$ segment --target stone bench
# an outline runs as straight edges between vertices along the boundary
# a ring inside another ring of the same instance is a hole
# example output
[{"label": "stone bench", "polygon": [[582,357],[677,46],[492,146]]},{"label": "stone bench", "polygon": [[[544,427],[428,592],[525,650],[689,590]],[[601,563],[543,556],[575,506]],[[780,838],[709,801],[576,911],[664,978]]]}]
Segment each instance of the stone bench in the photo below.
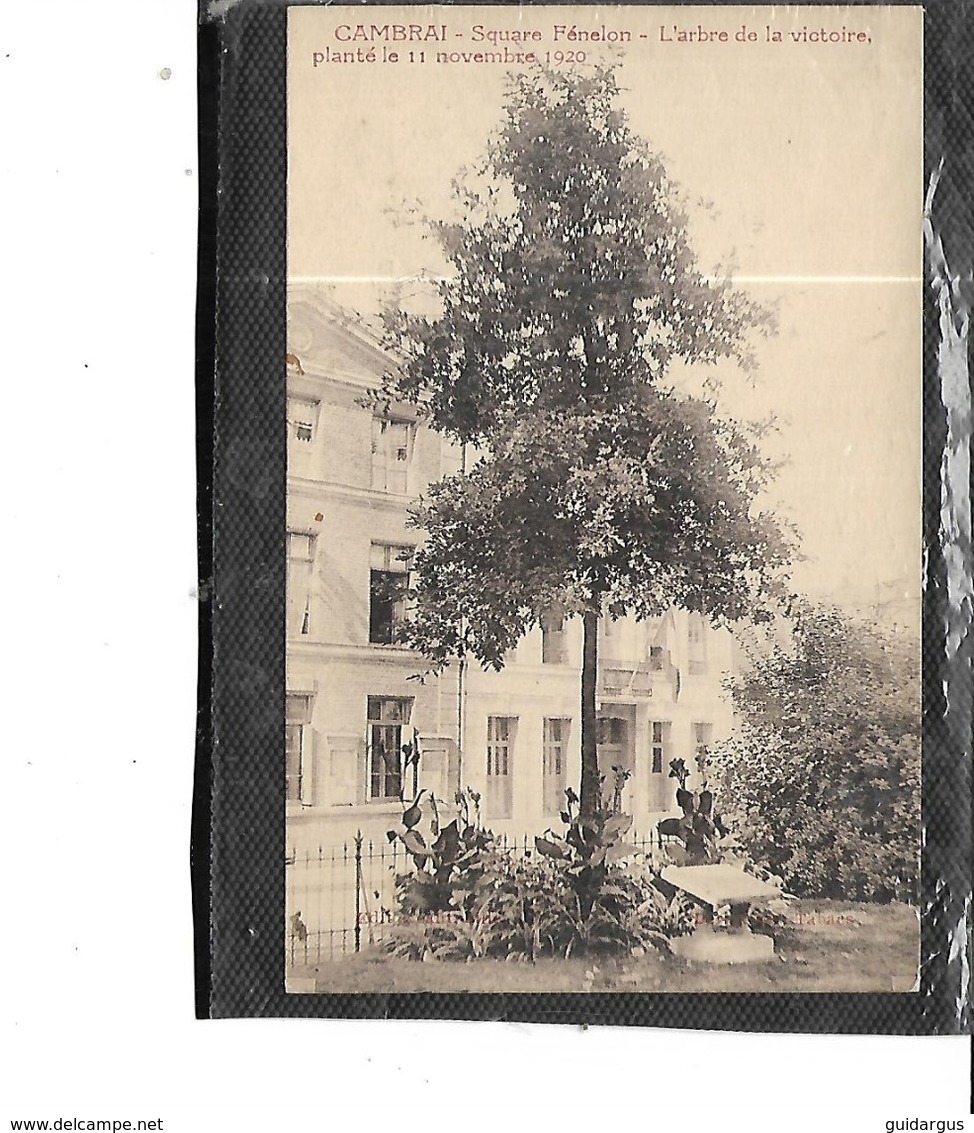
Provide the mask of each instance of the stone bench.
[{"label": "stone bench", "polygon": [[[671,943],[674,954],[687,961],[731,964],[766,961],[774,957],[774,943],[772,937],[752,934],[748,922],[749,909],[752,903],[782,896],[779,889],[749,874],[739,867],[727,864],[688,866],[669,866],[660,875],[664,882],[685,893],[704,908],[708,921],[688,936],[674,939]],[[725,929],[716,929],[712,920],[717,909],[730,908],[730,926]]]}]

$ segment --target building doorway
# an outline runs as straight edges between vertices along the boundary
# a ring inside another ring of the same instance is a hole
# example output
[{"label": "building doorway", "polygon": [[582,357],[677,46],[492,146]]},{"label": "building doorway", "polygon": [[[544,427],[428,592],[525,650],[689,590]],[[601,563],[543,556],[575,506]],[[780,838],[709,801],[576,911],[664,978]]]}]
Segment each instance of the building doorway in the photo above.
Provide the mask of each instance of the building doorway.
[{"label": "building doorway", "polygon": [[633,773],[634,769],[634,736],[635,706],[611,705],[601,710],[598,715],[596,736],[599,771],[603,778],[602,789],[604,803],[620,807],[631,812],[634,795]]}]

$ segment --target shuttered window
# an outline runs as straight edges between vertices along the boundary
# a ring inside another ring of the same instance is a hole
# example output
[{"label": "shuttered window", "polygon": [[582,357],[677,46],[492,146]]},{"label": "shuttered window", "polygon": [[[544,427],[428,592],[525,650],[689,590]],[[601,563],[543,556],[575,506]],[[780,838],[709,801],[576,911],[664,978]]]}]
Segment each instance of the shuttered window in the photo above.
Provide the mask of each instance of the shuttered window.
[{"label": "shuttered window", "polygon": [[490,716],[487,721],[487,770],[485,804],[487,818],[503,819],[512,817],[513,809],[513,791],[512,756],[517,724],[517,718]]},{"label": "shuttered window", "polygon": [[713,725],[708,722],[695,722],[693,726],[695,755],[697,766],[701,773],[706,772],[710,745],[713,737]]},{"label": "shuttered window", "polygon": [[651,768],[653,774],[662,774],[668,757],[669,736],[670,726],[669,722],[653,721],[651,727],[652,734],[651,755]]},{"label": "shuttered window", "polygon": [[319,402],[309,399],[294,397],[288,397],[287,404],[288,434],[290,438],[303,444],[310,444],[314,439],[317,426]]},{"label": "shuttered window", "polygon": [[406,595],[409,584],[409,574],[413,547],[373,544],[371,552],[369,642],[377,644],[394,644],[398,641],[399,630],[406,616]]},{"label": "shuttered window", "polygon": [[373,421],[372,450],[372,487],[381,491],[402,494],[409,494],[409,474],[415,437],[415,424],[407,421],[375,417]]},{"label": "shuttered window", "polygon": [[571,720],[566,718],[545,718],[543,740],[543,798],[545,815],[558,814],[565,807],[566,767],[566,753]]},{"label": "shuttered window", "polygon": [[703,615],[692,612],[689,616],[688,631],[688,651],[689,675],[704,675],[707,670],[707,622]]},{"label": "shuttered window", "polygon": [[367,745],[369,797],[374,800],[400,799],[403,789],[403,729],[410,719],[412,703],[410,699],[398,698],[368,697]]},{"label": "shuttered window", "polygon": [[286,697],[285,737],[286,771],[286,798],[288,802],[307,803],[311,801],[312,786],[310,769],[311,755],[311,696],[306,694],[289,694]]},{"label": "shuttered window", "polygon": [[542,639],[542,664],[567,664],[567,638],[564,617],[558,613],[550,613],[543,618],[541,623]]},{"label": "shuttered window", "polygon": [[288,536],[288,568],[287,591],[288,633],[290,637],[307,635],[311,634],[311,588],[316,541],[315,536],[303,532],[289,531]]}]

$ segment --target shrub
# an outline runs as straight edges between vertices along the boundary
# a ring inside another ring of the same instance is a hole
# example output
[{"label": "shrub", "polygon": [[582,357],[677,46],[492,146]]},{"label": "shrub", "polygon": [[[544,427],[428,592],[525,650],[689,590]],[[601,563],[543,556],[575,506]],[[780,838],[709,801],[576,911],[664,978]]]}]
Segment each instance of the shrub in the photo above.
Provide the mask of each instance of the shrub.
[{"label": "shrub", "polygon": [[835,611],[806,608],[798,614],[789,643],[775,643],[731,689],[740,722],[732,738],[712,754],[712,771],[723,812],[742,848],[754,863],[781,877],[789,891],[798,896],[878,901],[916,899],[919,837],[920,699],[916,640],[852,621]]},{"label": "shrub", "polygon": [[456,853],[452,834],[441,847],[408,837],[414,827],[395,833],[413,853],[417,871],[397,877],[397,898],[402,912],[425,923],[395,926],[386,943],[392,954],[412,959],[464,960],[485,957],[520,961],[577,954],[630,954],[654,947],[668,951],[668,938],[693,931],[693,909],[683,897],[666,898],[654,884],[655,876],[643,855],[620,840],[632,819],[602,810],[583,822],[571,814],[574,794],[569,791],[568,830],[563,838],[550,832],[536,840],[536,855],[522,857],[497,846],[490,832],[477,825],[462,828]]},{"label": "shrub", "polygon": [[587,914],[563,864],[544,858],[522,858],[497,849],[489,851],[490,864],[474,888],[474,900],[453,919],[394,927],[386,945],[393,954],[412,959],[464,960],[485,957],[517,961],[582,954],[630,954],[654,947],[668,952],[668,938],[693,931],[693,914],[688,902],[679,897],[668,901],[649,879],[634,878],[620,868],[613,868]]},{"label": "shrub", "polygon": [[[441,828],[437,799],[427,794],[426,815],[422,806],[423,790],[404,811],[401,827],[386,834],[390,841],[400,840],[415,863],[415,871],[398,875],[396,879],[396,897],[401,911],[408,916],[426,916],[440,913],[466,917],[472,914],[478,888],[493,859],[493,835],[480,823],[479,794],[471,790],[456,793],[457,818]],[[428,830],[426,838],[419,828],[425,817]]]}]

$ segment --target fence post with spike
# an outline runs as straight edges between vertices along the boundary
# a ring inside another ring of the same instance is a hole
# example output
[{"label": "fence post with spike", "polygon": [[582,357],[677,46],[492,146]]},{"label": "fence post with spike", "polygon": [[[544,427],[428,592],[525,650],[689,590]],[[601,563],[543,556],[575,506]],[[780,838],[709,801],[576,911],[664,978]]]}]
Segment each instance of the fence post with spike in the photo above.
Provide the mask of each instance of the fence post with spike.
[{"label": "fence post with spike", "polygon": [[355,850],[355,913],[354,936],[354,950],[356,954],[360,952],[361,942],[361,923],[360,923],[362,879],[362,852],[363,836],[361,830],[357,830],[354,840]]}]

